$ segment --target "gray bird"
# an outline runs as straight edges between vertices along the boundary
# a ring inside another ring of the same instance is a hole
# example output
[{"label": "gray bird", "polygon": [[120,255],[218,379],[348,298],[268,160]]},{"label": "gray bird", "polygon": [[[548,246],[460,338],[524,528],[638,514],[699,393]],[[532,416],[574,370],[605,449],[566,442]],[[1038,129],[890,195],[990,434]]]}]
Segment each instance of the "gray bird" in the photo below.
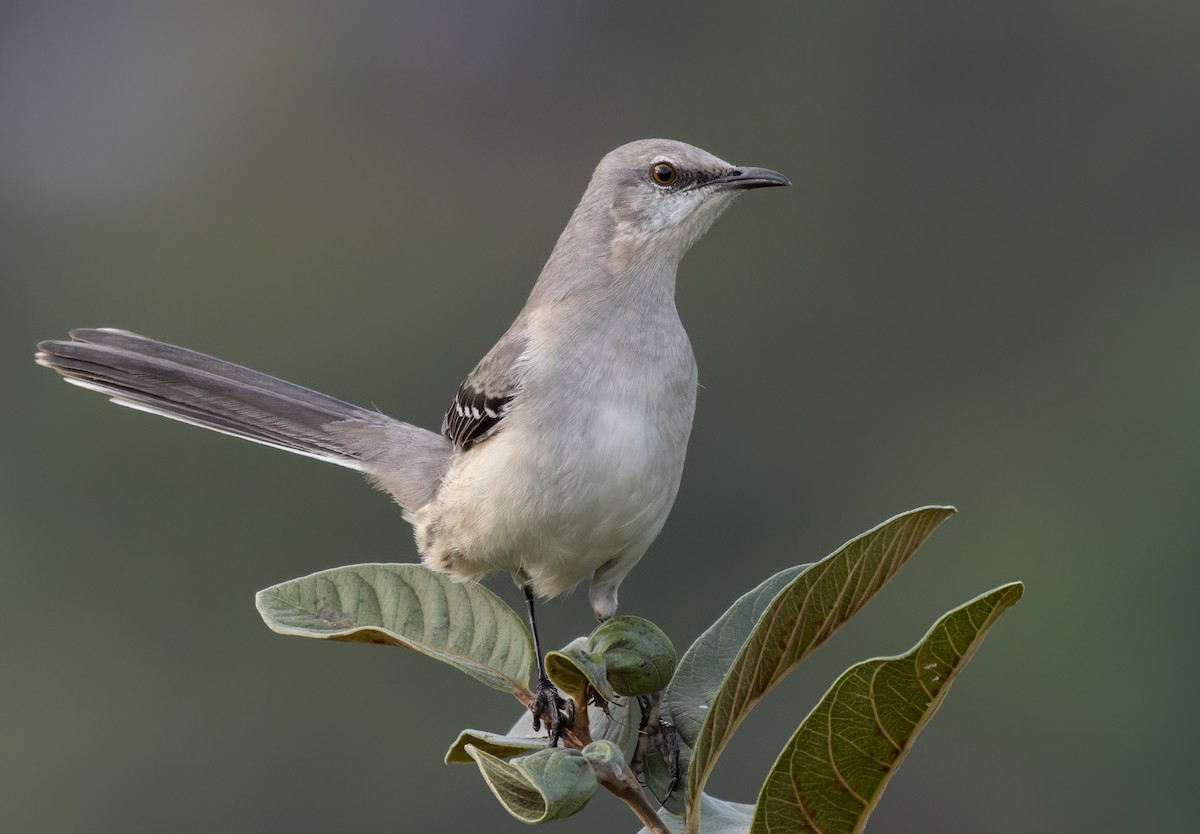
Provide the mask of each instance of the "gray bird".
[{"label": "gray bird", "polygon": [[461,384],[446,414],[439,434],[200,353],[116,329],[73,329],[70,341],[42,341],[35,359],[75,384],[108,395],[113,402],[360,471],[395,499],[414,528],[418,550],[426,566],[471,581],[501,570],[512,573],[525,590],[538,661],[539,693],[533,707],[535,728],[544,716],[554,744],[562,727],[561,701],[546,678],[533,615],[533,598],[558,596],[590,575],[590,604],[601,622],[615,616],[619,585],[661,530],[677,494],[694,413],[698,375],[693,352],[675,306],[676,271],[681,258],[743,190],[790,183],[774,170],[735,166],[686,143],[652,138],[624,145],[604,156],[515,322]]}]

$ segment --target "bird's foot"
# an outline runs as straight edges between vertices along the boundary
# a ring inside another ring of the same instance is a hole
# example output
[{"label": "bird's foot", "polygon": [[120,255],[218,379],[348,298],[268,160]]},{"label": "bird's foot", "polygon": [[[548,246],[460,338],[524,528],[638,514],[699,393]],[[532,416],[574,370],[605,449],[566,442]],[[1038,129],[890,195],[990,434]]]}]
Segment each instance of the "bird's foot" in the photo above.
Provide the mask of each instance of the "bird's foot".
[{"label": "bird's foot", "polygon": [[562,698],[557,689],[547,677],[540,677],[535,698],[530,708],[533,718],[533,729],[539,732],[544,722],[549,734],[549,747],[557,746],[563,731],[574,726],[575,720],[575,706],[572,700]]}]

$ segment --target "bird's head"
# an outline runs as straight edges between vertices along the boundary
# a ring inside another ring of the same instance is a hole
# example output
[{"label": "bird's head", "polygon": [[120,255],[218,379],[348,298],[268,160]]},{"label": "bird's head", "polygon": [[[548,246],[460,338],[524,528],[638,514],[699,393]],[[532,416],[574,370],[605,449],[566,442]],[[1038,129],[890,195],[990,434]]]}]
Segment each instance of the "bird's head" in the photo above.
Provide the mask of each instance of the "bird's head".
[{"label": "bird's head", "polygon": [[598,165],[581,204],[608,216],[616,245],[644,257],[654,250],[676,261],[696,242],[738,195],[751,188],[790,185],[789,179],[770,169],[733,165],[699,148],[675,140],[649,139],[626,144],[608,153]]}]

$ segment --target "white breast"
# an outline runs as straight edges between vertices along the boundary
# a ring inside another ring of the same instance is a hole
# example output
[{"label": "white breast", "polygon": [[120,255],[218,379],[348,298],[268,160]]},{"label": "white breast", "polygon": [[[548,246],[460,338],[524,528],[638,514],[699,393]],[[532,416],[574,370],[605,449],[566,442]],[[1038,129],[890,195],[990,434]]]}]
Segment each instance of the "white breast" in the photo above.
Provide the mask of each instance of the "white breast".
[{"label": "white breast", "polygon": [[[496,435],[463,454],[452,466],[434,503],[411,515],[423,557],[428,565],[464,577],[478,577],[497,570],[525,571],[539,596],[557,596],[614,558],[632,567],[660,531],[678,490],[695,401],[695,365],[687,339],[671,310],[678,337],[667,340],[670,355],[652,357],[627,345],[616,353],[628,359],[622,366],[564,362],[561,348],[556,372],[534,375],[512,406]],[[564,391],[586,391],[586,399],[565,400]]]}]

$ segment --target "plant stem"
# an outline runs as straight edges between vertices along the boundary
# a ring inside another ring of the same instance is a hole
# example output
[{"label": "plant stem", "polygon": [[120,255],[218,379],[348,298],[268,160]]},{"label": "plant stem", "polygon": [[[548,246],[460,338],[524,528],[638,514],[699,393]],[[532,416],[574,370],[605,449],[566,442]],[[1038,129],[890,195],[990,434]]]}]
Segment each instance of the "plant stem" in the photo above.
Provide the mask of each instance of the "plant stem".
[{"label": "plant stem", "polygon": [[671,834],[670,830],[658,815],[656,810],[647,799],[635,776],[627,765],[620,769],[596,768],[595,772],[599,783],[627,804],[651,834]]}]

